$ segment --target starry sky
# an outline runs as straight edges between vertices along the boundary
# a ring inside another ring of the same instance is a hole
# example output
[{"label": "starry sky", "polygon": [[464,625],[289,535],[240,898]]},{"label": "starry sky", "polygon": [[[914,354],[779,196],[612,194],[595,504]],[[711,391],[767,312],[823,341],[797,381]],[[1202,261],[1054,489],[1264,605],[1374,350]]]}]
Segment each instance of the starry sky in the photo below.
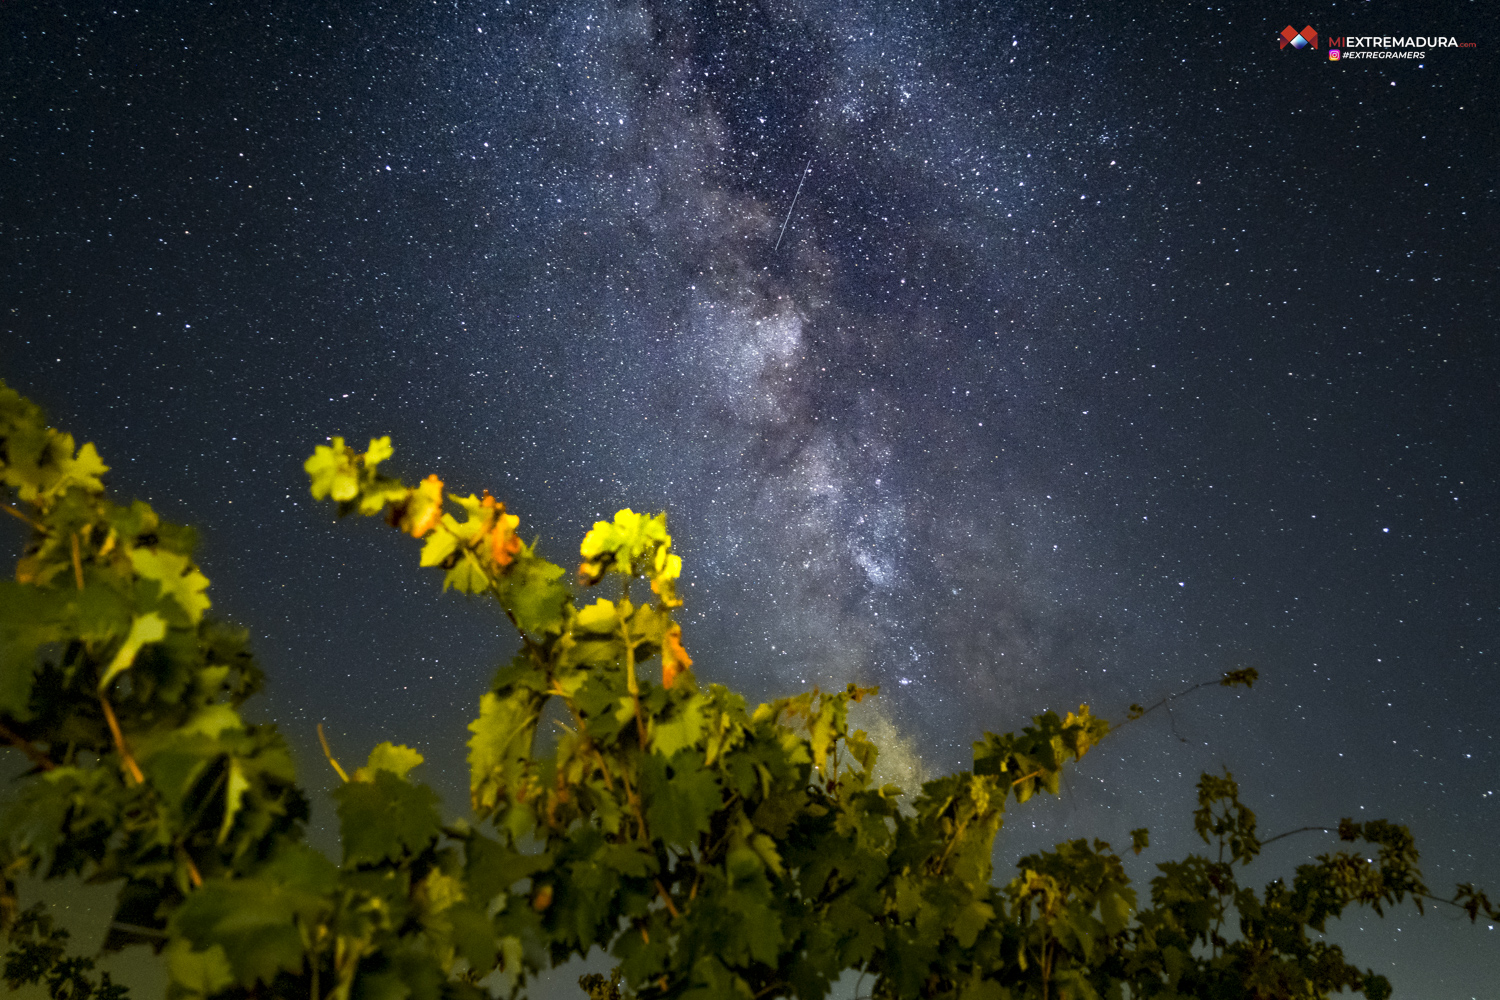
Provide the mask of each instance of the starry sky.
[{"label": "starry sky", "polygon": [[[1076,836],[1154,835],[1134,873],[1190,849],[1193,784],[1200,769],[1232,769],[1267,834],[1350,816],[1410,823],[1437,891],[1466,880],[1500,889],[1500,744],[1495,735],[1500,588],[1495,443],[1500,437],[1495,27],[1479,3],[1201,7],[1067,4],[652,3],[158,4],[144,6],[0,2],[0,375],[105,455],[116,488],[198,527],[217,612],[251,628],[270,683],[258,710],[286,730],[315,792],[329,786],[313,730],[320,720],[345,758],[390,738],[428,753],[427,777],[457,806],[465,800],[463,728],[509,642],[493,607],[443,594],[407,539],[310,503],[300,461],[328,435],[394,436],[397,472],[500,495],[556,561],[570,564],[586,526],[623,506],[666,511],[685,567],[685,637],[700,676],[763,697],[854,680],[883,688],[866,720],[907,780],[967,765],[973,739],[1085,701],[1107,717],[1241,666],[1262,672],[1253,692],[1207,690],[1124,730],[1075,769],[1061,797],[1011,812],[997,862]],[[1483,997],[1500,977],[1500,929],[1404,909],[1390,919],[1346,918],[1333,936],[1408,997]],[[1276,44],[1288,20],[1327,36],[1440,34],[1466,44],[1413,59],[1341,60]],[[1250,878],[1282,876],[1333,840],[1308,834],[1270,846]]]}]

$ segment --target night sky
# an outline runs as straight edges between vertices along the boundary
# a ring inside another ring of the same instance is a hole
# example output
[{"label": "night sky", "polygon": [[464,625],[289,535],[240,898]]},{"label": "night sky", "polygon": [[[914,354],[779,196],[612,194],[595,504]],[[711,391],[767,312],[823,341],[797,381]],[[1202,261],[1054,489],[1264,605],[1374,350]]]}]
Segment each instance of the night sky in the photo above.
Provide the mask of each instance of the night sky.
[{"label": "night sky", "polygon": [[[105,456],[115,490],[198,526],[216,612],[250,627],[270,682],[257,710],[288,733],[318,802],[319,844],[331,844],[317,721],[346,759],[387,738],[427,752],[426,777],[463,808],[465,724],[511,643],[493,606],[444,594],[409,539],[311,503],[300,462],[328,435],[394,437],[394,472],[502,497],[552,558],[570,566],[587,525],[623,506],[666,511],[685,566],[684,634],[701,680],[729,683],[756,699],[855,680],[883,688],[865,724],[888,736],[908,776],[967,766],[973,739],[1085,701],[1108,717],[1239,666],[1262,672],[1254,691],[1208,689],[1119,733],[1074,770],[1061,798],[1011,810],[997,856],[1005,879],[1016,856],[1066,838],[1153,830],[1133,873],[1193,848],[1190,814],[1198,771],[1230,767],[1268,834],[1352,816],[1410,823],[1435,891],[1469,880],[1500,890],[1500,677],[1500,466],[1497,33],[1482,4],[1179,7],[1115,4],[460,4],[162,3],[136,8],[3,0],[0,20],[0,375]],[[1333,931],[1353,959],[1390,976],[1400,997],[1493,997],[1500,978],[1500,929],[1406,907],[1385,921],[1360,913]],[[1478,44],[1405,59],[1329,61],[1327,36],[1436,34]],[[1262,883],[1337,842],[1314,833],[1271,845],[1250,876]],[[1287,22],[1318,29],[1318,49],[1277,48]]]}]

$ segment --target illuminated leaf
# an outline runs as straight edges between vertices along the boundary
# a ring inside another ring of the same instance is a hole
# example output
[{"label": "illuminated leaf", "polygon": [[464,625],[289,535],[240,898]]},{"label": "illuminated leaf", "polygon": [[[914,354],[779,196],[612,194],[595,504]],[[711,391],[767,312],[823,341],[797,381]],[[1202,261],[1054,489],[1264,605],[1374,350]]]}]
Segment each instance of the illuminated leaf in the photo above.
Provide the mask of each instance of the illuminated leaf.
[{"label": "illuminated leaf", "polygon": [[470,724],[469,759],[471,774],[471,791],[476,811],[483,813],[495,808],[503,795],[518,793],[529,769],[527,764],[544,696],[528,691],[518,691],[507,697],[488,692],[482,697],[479,717]]},{"label": "illuminated leaf", "polygon": [[614,603],[606,599],[600,599],[578,611],[574,626],[578,631],[597,634],[611,634],[617,629],[618,617]]},{"label": "illuminated leaf", "polygon": [[662,650],[662,683],[664,688],[671,688],[680,674],[691,668],[693,661],[682,646],[680,626],[673,624],[664,635],[665,640]]},{"label": "illuminated leaf", "polygon": [[205,594],[209,581],[186,556],[160,548],[133,548],[129,554],[132,565],[141,577],[158,585],[161,596],[172,601],[176,608],[167,610],[175,619],[173,623],[183,625],[198,624],[211,602]]},{"label": "illuminated leaf", "polygon": [[458,536],[444,526],[440,526],[429,536],[421,552],[419,564],[424,567],[444,565],[457,550],[461,542]]},{"label": "illuminated leaf", "polygon": [[403,501],[392,508],[393,523],[402,531],[416,538],[423,538],[437,526],[443,514],[443,481],[434,474],[427,477],[407,494]]},{"label": "illuminated leaf", "polygon": [[523,546],[514,565],[505,577],[501,594],[501,602],[515,618],[517,626],[524,632],[536,635],[560,632],[565,622],[564,608],[571,595],[568,586],[562,580],[564,572],[561,567],[536,556],[530,548]]},{"label": "illuminated leaf", "polygon": [[448,571],[444,579],[444,590],[452,588],[462,593],[471,594],[483,593],[491,587],[491,580],[473,550],[463,549],[457,561]]},{"label": "illuminated leaf", "polygon": [[225,990],[235,982],[235,974],[223,947],[217,943],[202,951],[195,951],[185,938],[177,938],[172,941],[165,951],[167,970],[173,985],[191,997],[207,997]]},{"label": "illuminated leaf", "polygon": [[314,499],[330,498],[343,503],[353,499],[358,495],[358,472],[355,462],[355,453],[345,443],[343,437],[333,437],[330,445],[317,445],[313,454],[303,465],[311,480],[311,492]]},{"label": "illuminated leaf", "polygon": [[132,666],[140,649],[147,644],[159,642],[167,636],[167,623],[153,611],[144,615],[136,616],[132,623],[129,633],[109,665],[102,674],[98,687],[101,692],[105,691],[114,678]]},{"label": "illuminated leaf", "polygon": [[371,751],[367,764],[354,772],[353,777],[355,781],[372,782],[377,771],[386,771],[400,778],[405,778],[410,770],[425,760],[419,752],[403,745],[396,745],[387,741],[379,744]]},{"label": "illuminated leaf", "polygon": [[216,843],[223,844],[231,831],[235,817],[239,813],[245,794],[252,787],[239,760],[231,757],[228,764],[228,772],[225,797],[225,806],[223,818]]},{"label": "illuminated leaf", "polygon": [[679,751],[697,744],[707,733],[709,722],[706,709],[706,699],[696,694],[678,706],[670,718],[657,720],[651,729],[651,746],[657,754],[670,759]]}]

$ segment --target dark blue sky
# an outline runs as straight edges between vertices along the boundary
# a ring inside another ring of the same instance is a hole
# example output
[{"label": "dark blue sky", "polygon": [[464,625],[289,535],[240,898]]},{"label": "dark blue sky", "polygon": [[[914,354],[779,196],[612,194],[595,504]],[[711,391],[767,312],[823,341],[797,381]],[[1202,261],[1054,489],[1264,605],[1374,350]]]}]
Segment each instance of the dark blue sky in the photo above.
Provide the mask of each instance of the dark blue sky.
[{"label": "dark blue sky", "polygon": [[[1147,15],[1096,5],[679,4],[151,5],[31,4],[0,4],[0,374],[106,455],[116,488],[199,526],[217,610],[251,627],[271,685],[260,703],[300,750],[309,785],[324,786],[312,726],[323,720],[348,757],[387,737],[424,749],[429,780],[463,801],[463,728],[508,642],[492,609],[441,594],[400,537],[311,506],[299,463],[326,434],[394,436],[399,471],[498,494],[565,564],[589,523],[621,506],[667,511],[687,568],[685,635],[701,676],[764,697],[809,684],[880,683],[879,717],[929,774],[966,764],[972,739],[1086,700],[1106,716],[1238,666],[1262,671],[1253,693],[1207,692],[1165,717],[1132,727],[1087,758],[1060,800],[1013,812],[1000,861],[1067,837],[1153,829],[1140,869],[1190,848],[1192,780],[1201,769],[1233,769],[1267,832],[1379,815],[1414,826],[1434,889],[1469,880],[1500,887],[1497,627],[1497,366],[1496,33],[1479,4],[1184,9]],[[1500,978],[1500,930],[1402,914],[1346,921],[1335,937],[1409,996],[1480,996]],[[1275,44],[1287,20],[1328,35],[1439,34],[1478,44],[1410,59],[1340,60]],[[1268,879],[1333,844],[1308,837],[1278,843],[1255,870]]]}]

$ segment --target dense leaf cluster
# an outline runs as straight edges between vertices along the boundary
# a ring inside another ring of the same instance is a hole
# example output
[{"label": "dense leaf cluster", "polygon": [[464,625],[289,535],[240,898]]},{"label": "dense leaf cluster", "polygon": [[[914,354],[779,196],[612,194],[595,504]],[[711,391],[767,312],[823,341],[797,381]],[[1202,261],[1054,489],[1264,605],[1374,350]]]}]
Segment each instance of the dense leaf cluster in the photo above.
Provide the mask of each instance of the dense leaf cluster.
[{"label": "dense leaf cluster", "polygon": [[[494,599],[518,635],[519,649],[482,695],[468,741],[472,816],[445,821],[436,793],[409,777],[421,755],[383,742],[351,773],[332,757],[343,856],[330,860],[303,842],[307,808],[284,743],[272,727],[247,724],[238,708],[261,684],[242,632],[214,623],[188,531],[163,522],[143,503],[121,506],[105,498],[95,449],[47,427],[36,408],[0,383],[0,475],[25,508],[5,507],[31,530],[15,579],[0,585],[0,738],[31,764],[0,818],[0,926],[12,935],[6,981],[59,983],[53,995],[118,997],[118,986],[93,981],[40,913],[17,911],[17,878],[75,875],[121,887],[105,948],[145,942],[165,956],[173,997],[462,998],[523,989],[528,975],[599,947],[618,961],[615,978],[584,977],[591,997],[820,999],[847,970],[863,973],[875,998],[1321,997],[1345,987],[1385,997],[1385,980],[1350,966],[1318,933],[1348,906],[1430,899],[1404,826],[1344,821],[1339,835],[1363,849],[1323,855],[1258,891],[1237,885],[1234,868],[1259,852],[1258,830],[1231,777],[1203,776],[1195,828],[1218,853],[1164,863],[1143,903],[1107,843],[1079,839],[1022,859],[1009,882],[995,884],[990,859],[1008,807],[1058,789],[1062,770],[1108,734],[1108,724],[1088,711],[1042,714],[1018,734],[987,734],[975,744],[973,769],[928,782],[912,796],[874,779],[877,746],[849,723],[849,708],[874,690],[812,691],[753,707],[722,685],[699,686],[675,611],[681,565],[662,516],[623,511],[586,533],[574,584],[518,536],[519,519],[490,495],[452,496],[435,475],[409,486],[379,471],[393,450],[384,437],[358,453],[337,437],[306,461],[313,494],[345,514],[376,515],[421,542],[420,563],[443,571],[445,587]],[[1496,911],[1482,892],[1463,886],[1454,900],[1474,917]],[[557,739],[537,739],[542,720],[556,722]],[[1235,672],[1222,682],[1251,684],[1254,672]]]}]

